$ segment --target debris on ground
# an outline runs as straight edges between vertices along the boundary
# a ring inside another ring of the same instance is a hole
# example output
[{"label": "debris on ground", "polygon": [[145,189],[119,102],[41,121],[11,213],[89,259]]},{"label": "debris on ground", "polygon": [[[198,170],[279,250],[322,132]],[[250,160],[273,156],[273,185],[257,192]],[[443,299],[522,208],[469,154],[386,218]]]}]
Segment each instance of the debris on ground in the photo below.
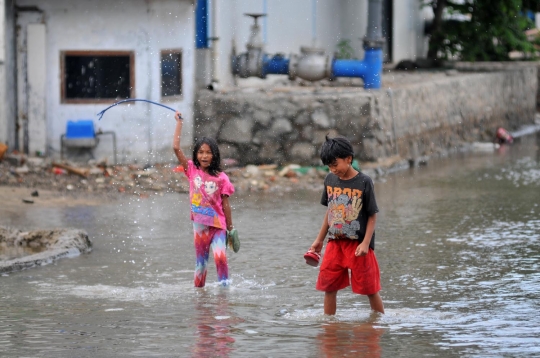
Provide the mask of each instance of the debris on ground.
[{"label": "debris on ground", "polygon": [[501,127],[499,127],[496,132],[496,135],[495,142],[499,144],[512,144],[514,140],[511,134],[505,129]]},{"label": "debris on ground", "polygon": [[8,150],[8,146],[3,143],[0,142],[0,162],[3,159],[4,155],[7,151]]},{"label": "debris on ground", "polygon": [[[182,167],[175,163],[148,165],[143,166],[135,164],[117,165],[109,165],[105,162],[90,161],[86,164],[54,161],[48,158],[34,157],[27,158],[18,154],[15,160],[8,160],[0,161],[0,185],[31,188],[37,197],[39,189],[55,190],[61,192],[78,192],[111,194],[116,193],[123,193],[142,196],[147,196],[151,194],[171,192],[184,193],[189,192],[189,184]],[[328,172],[326,167],[308,167],[292,164],[281,167],[275,164],[263,165],[249,165],[245,167],[237,167],[235,162],[224,160],[224,171],[230,178],[237,192],[262,191],[280,191],[287,192],[294,189],[321,190],[323,179]]]}]

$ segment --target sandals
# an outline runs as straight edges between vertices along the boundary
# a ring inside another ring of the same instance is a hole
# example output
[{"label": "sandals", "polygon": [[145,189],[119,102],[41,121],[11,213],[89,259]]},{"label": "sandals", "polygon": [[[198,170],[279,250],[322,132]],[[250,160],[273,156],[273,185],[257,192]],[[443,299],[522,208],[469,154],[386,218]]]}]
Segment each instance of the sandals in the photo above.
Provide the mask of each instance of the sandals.
[{"label": "sandals", "polygon": [[304,259],[305,259],[307,264],[314,267],[318,266],[321,257],[318,253],[311,251],[309,251],[304,254]]},{"label": "sandals", "polygon": [[238,236],[237,230],[235,229],[231,229],[233,230],[227,231],[227,237],[226,242],[228,247],[230,248],[236,253],[239,251],[240,247],[240,242]]}]

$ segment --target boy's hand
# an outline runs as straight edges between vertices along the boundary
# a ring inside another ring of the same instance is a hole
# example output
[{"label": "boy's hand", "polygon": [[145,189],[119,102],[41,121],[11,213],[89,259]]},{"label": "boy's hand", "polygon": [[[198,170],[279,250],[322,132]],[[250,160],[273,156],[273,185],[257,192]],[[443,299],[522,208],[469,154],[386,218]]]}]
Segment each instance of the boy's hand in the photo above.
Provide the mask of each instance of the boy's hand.
[{"label": "boy's hand", "polygon": [[320,241],[316,239],[311,246],[309,250],[310,251],[315,252],[320,254],[322,250],[323,246],[323,244],[324,240]]},{"label": "boy's hand", "polygon": [[358,245],[355,252],[355,256],[364,256],[368,254],[369,250],[369,243],[367,243],[367,246],[363,241],[362,243]]},{"label": "boy's hand", "polygon": [[178,111],[176,111],[175,116],[176,121],[182,121],[183,119],[181,113]]}]

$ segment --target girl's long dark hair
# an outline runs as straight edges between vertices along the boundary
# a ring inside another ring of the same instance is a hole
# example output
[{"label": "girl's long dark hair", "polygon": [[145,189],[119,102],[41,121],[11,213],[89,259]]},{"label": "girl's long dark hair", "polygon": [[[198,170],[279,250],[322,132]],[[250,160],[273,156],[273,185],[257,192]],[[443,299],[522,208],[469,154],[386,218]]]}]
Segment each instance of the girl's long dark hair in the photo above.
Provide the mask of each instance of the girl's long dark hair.
[{"label": "girl's long dark hair", "polygon": [[212,159],[210,165],[208,169],[208,173],[213,176],[218,176],[221,171],[222,173],[221,164],[220,153],[219,148],[217,142],[213,138],[207,137],[202,137],[197,139],[194,145],[193,150],[192,160],[194,164],[197,168],[200,168],[200,164],[197,158],[197,154],[199,150],[203,144],[207,144],[209,146],[212,153]]}]

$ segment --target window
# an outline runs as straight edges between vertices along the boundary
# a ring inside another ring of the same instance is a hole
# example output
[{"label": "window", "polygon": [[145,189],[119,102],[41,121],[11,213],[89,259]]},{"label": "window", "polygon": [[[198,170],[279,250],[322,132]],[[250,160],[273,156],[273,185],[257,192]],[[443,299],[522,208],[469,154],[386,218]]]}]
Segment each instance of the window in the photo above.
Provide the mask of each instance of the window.
[{"label": "window", "polygon": [[133,52],[121,51],[66,51],[61,53],[62,79],[61,89],[62,103],[85,103],[108,102],[134,97],[134,57]]},{"label": "window", "polygon": [[164,98],[177,96],[175,97],[182,96],[182,54],[181,50],[161,51],[161,96]]}]

